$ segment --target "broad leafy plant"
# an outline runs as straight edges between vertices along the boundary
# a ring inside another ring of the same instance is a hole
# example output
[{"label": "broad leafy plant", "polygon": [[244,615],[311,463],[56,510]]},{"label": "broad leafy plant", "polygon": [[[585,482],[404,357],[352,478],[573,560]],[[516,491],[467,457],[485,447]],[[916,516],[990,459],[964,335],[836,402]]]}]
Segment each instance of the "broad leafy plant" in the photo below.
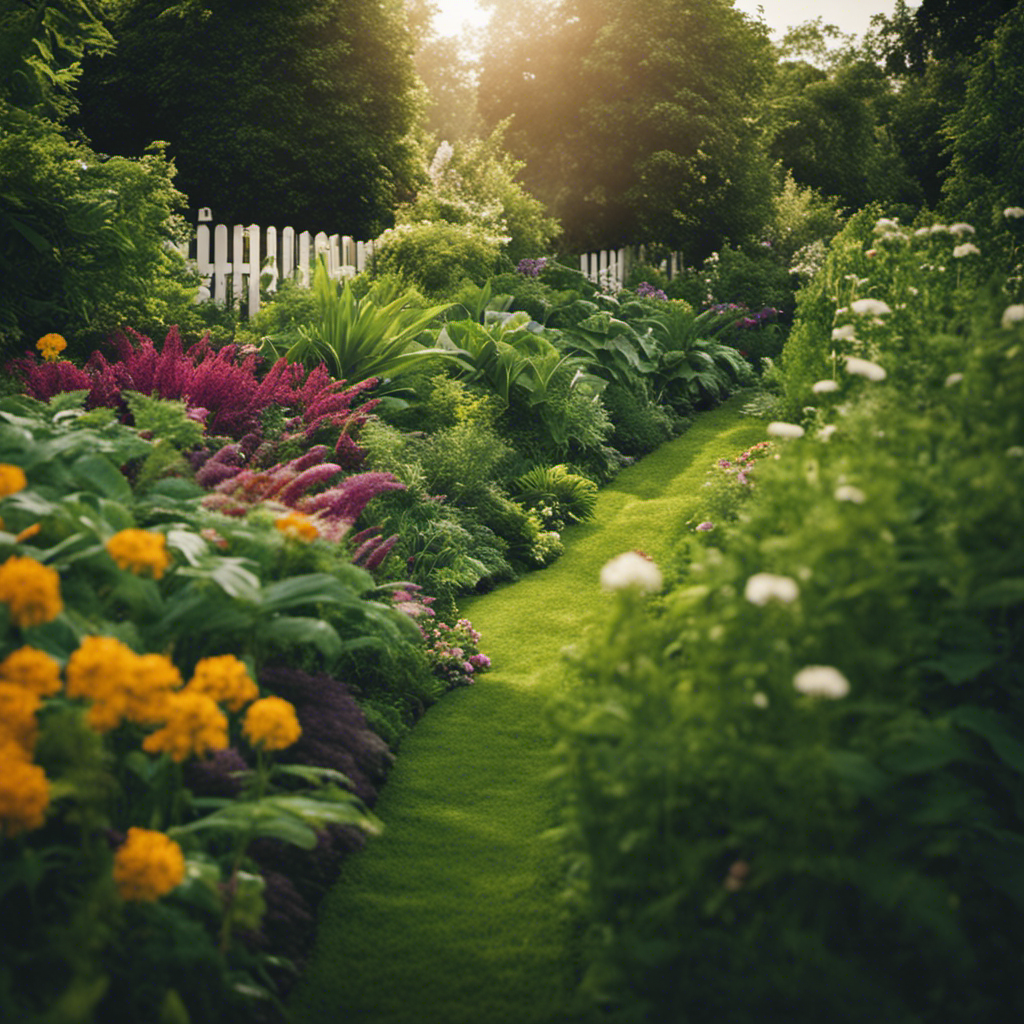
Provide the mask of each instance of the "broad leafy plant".
[{"label": "broad leafy plant", "polygon": [[[316,318],[312,325],[299,325],[300,340],[289,345],[283,353],[290,362],[325,363],[336,377],[353,384],[372,378],[392,378],[419,368],[430,358],[449,355],[446,349],[425,347],[418,339],[449,305],[444,303],[424,308],[414,304],[409,292],[400,292],[393,282],[377,282],[364,297],[358,297],[350,281],[338,282],[330,278],[322,257],[314,270],[313,290],[316,306]],[[264,340],[275,351],[274,338]]]}]

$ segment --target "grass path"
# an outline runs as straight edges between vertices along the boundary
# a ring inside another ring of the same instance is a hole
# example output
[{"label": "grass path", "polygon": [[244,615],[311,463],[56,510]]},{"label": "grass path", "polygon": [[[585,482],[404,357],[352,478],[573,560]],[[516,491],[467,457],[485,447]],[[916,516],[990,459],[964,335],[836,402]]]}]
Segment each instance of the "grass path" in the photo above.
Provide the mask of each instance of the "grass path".
[{"label": "grass path", "polygon": [[566,1024],[573,1020],[574,944],[569,923],[559,909],[557,852],[538,837],[556,821],[554,799],[545,778],[552,764],[543,708],[561,677],[560,649],[579,635],[604,600],[597,583],[600,567],[615,554],[635,547],[664,559],[683,522],[695,512],[695,499],[712,459],[732,454],[764,438],[764,425],[740,414],[743,396],[699,418],[687,433],[626,470],[601,492],[595,520],[566,531],[567,552],[550,568],[493,593],[463,602],[461,610],[483,634],[482,647],[496,667],[475,686],[451,693],[432,709],[407,739],[376,810],[386,825],[384,835],[344,864],[339,881],[322,905],[316,947],[306,974],[290,1001],[296,1024]]}]

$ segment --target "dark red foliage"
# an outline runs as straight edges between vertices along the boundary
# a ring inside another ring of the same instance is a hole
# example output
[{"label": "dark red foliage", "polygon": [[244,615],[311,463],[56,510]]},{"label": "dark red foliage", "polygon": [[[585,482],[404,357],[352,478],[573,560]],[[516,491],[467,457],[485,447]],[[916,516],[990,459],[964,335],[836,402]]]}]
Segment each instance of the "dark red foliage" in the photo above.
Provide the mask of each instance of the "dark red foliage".
[{"label": "dark red foliage", "polygon": [[280,757],[290,762],[332,768],[343,773],[351,780],[355,793],[370,806],[376,801],[377,787],[384,779],[393,758],[385,742],[370,728],[360,707],[342,682],[325,673],[311,674],[285,667],[263,669],[260,674],[260,684],[275,695],[283,697],[294,705],[302,730],[301,738]]},{"label": "dark red foliage", "polygon": [[[334,381],[322,363],[307,374],[303,366],[278,359],[260,379],[261,357],[253,350],[230,345],[214,350],[207,336],[186,350],[177,326],[171,328],[159,352],[151,339],[129,328],[117,334],[111,340],[115,355],[109,359],[102,352],[94,352],[82,370],[65,361],[39,364],[34,353],[12,361],[8,368],[22,378],[26,393],[43,401],[68,390],[89,390],[87,405],[111,407],[128,414],[121,392],[128,390],[167,399],[184,400],[190,409],[206,411],[205,422],[210,433],[238,438],[259,431],[261,414],[271,404],[290,409],[296,414],[294,430],[307,438],[325,428],[338,429],[347,435],[360,428],[379,401],[370,399],[353,411],[352,403],[378,383],[374,378],[346,388],[344,381]],[[351,440],[340,447],[346,456],[345,468],[356,468],[364,454]]]},{"label": "dark red foliage", "polygon": [[45,402],[57,394],[79,390],[90,390],[92,386],[92,379],[87,372],[66,361],[48,362],[39,363],[34,352],[11,361],[8,365],[8,372],[21,378],[26,395]]}]

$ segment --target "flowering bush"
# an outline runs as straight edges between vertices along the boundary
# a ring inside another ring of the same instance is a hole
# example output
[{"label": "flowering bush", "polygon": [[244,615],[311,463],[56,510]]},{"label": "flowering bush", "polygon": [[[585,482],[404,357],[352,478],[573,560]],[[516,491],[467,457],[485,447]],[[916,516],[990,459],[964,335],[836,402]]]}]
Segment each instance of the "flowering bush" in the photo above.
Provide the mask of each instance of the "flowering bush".
[{"label": "flowering bush", "polygon": [[[616,1019],[825,1020],[1000,1020],[1024,1005],[1008,974],[1024,929],[1017,876],[1007,869],[1024,839],[1024,817],[1012,795],[1020,785],[1020,652],[1024,637],[1021,591],[1024,443],[1019,412],[1024,383],[1015,287],[971,291],[919,264],[925,246],[949,258],[966,229],[914,235],[874,217],[837,240],[823,275],[839,288],[829,302],[812,282],[782,368],[788,396],[804,406],[772,424],[773,440],[713,468],[729,514],[702,508],[679,554],[678,582],[652,603],[635,587],[621,588],[598,632],[571,656],[575,681],[556,705],[559,770],[565,790],[563,825],[571,861],[565,887],[595,934],[582,989]],[[840,271],[863,260],[864,272],[849,282]],[[998,271],[996,260],[962,274]],[[679,972],[679,963],[700,963],[700,970]]]},{"label": "flowering bush", "polygon": [[491,663],[489,658],[479,652],[478,646],[481,636],[468,619],[458,619],[454,626],[436,619],[428,625],[420,625],[427,644],[427,655],[435,675],[443,681],[445,690],[472,684],[476,676],[490,669]]}]

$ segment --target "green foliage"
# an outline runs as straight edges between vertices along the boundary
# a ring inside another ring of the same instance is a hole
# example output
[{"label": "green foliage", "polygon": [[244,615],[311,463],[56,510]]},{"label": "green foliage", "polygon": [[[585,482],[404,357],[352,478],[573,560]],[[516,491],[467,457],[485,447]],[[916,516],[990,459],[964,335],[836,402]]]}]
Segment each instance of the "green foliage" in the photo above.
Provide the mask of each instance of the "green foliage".
[{"label": "green foliage", "polygon": [[270,294],[266,302],[261,301],[261,308],[255,315],[240,323],[235,335],[236,343],[263,345],[268,340],[278,347],[287,348],[301,340],[300,327],[307,327],[317,319],[317,299],[313,289],[300,286],[296,281],[286,280],[281,282],[276,292]]},{"label": "green foliage", "polygon": [[[855,324],[859,356],[886,368],[885,379],[839,371],[834,390],[801,391],[808,434],[764,448],[754,487],[738,493],[739,472],[698,511],[723,519],[696,533],[691,519],[663,596],[646,600],[635,588],[618,591],[597,632],[573,656],[575,679],[554,708],[570,856],[566,885],[593,928],[583,989],[610,1019],[912,1021],[958,1018],[995,1022],[1023,1003],[1008,974],[1024,925],[1015,860],[1022,843],[1020,694],[1023,436],[1020,308],[983,284],[998,261],[969,251],[953,258],[949,230],[909,235],[871,211],[856,217],[834,244],[825,275],[837,289],[801,305],[826,333],[815,352],[828,348],[831,325]],[[860,296],[886,300],[892,311],[850,308]],[[804,387],[806,366],[794,359],[791,394]],[[831,340],[844,353],[851,339]]]},{"label": "green foliage", "polygon": [[84,132],[105,152],[131,156],[142,151],[157,130],[168,141],[179,172],[179,183],[192,208],[211,205],[219,223],[290,225],[300,230],[343,232],[359,238],[372,237],[390,223],[395,204],[415,186],[419,156],[410,135],[418,107],[410,38],[402,4],[396,0],[366,5],[358,0],[318,0],[297,7],[264,2],[238,5],[202,0],[128,0],[109,6],[109,26],[118,43],[114,56],[86,63],[80,91]]},{"label": "green foliage", "polygon": [[503,240],[474,223],[459,224],[437,221],[412,224],[401,224],[384,232],[375,242],[373,268],[374,274],[395,274],[430,297],[438,299],[450,295],[467,279],[482,286],[498,267]]},{"label": "green foliage", "polygon": [[127,404],[136,428],[141,433],[146,433],[183,451],[191,450],[201,444],[206,438],[203,424],[188,416],[185,400],[172,400],[149,396],[136,391],[126,390],[122,393]]},{"label": "green foliage", "polygon": [[601,392],[601,399],[614,426],[608,442],[626,456],[634,457],[643,455],[653,451],[672,436],[675,431],[676,423],[669,410],[678,416],[682,410],[673,406],[666,406],[655,402],[648,383],[640,379],[632,387],[613,382]]},{"label": "green foliage", "polygon": [[184,197],[172,186],[173,168],[161,146],[153,146],[141,159],[103,159],[83,144],[68,141],[53,124],[37,119],[22,124],[0,112],[0,292],[0,351],[56,331],[69,341],[68,355],[85,356],[116,327],[130,326],[146,330],[172,321],[186,328],[199,322],[192,303],[196,283],[175,245],[185,237],[183,222],[173,214]]},{"label": "green foliage", "polygon": [[593,517],[597,501],[598,488],[593,481],[569,472],[565,465],[538,466],[512,481],[510,486],[515,499],[526,508],[538,515],[547,528],[559,530],[569,523],[585,522]]},{"label": "green foliage", "polygon": [[81,72],[80,61],[86,52],[105,54],[113,48],[114,41],[85,0],[47,0],[35,5],[6,3],[0,17],[0,113],[9,106],[23,112],[62,121],[75,109],[73,91]]},{"label": "green foliage", "polygon": [[1014,114],[1024,96],[1024,65],[1022,55],[1024,40],[1024,12],[1018,5],[1000,22],[993,38],[979,52],[968,79],[964,105],[947,123],[947,134],[952,143],[951,173],[944,185],[944,209],[970,220],[983,229],[1000,224],[1004,207],[1021,205],[1024,194],[1024,173],[1020,168],[1019,152],[1024,136],[1019,120]]},{"label": "green foliage", "polygon": [[[361,298],[357,298],[351,281],[337,282],[329,278],[325,260],[320,258],[314,272],[313,288],[316,316],[312,324],[296,326],[301,339],[290,346],[283,353],[290,362],[303,361],[311,365],[324,361],[335,377],[353,384],[375,377],[390,378],[412,371],[428,359],[447,354],[441,349],[424,347],[416,340],[447,305],[443,304],[425,308],[412,304],[410,295],[386,281],[375,285]],[[280,342],[269,336],[265,341],[276,351]]]},{"label": "green foliage", "polygon": [[420,190],[415,201],[398,211],[398,220],[405,223],[442,222],[460,225],[474,225],[490,236],[502,239],[502,253],[513,262],[549,249],[558,229],[556,221],[545,215],[543,204],[528,194],[515,177],[523,165],[521,161],[514,160],[504,148],[504,137],[508,123],[496,125],[488,138],[468,140],[454,145],[442,141],[435,154],[428,171],[428,181]]}]

